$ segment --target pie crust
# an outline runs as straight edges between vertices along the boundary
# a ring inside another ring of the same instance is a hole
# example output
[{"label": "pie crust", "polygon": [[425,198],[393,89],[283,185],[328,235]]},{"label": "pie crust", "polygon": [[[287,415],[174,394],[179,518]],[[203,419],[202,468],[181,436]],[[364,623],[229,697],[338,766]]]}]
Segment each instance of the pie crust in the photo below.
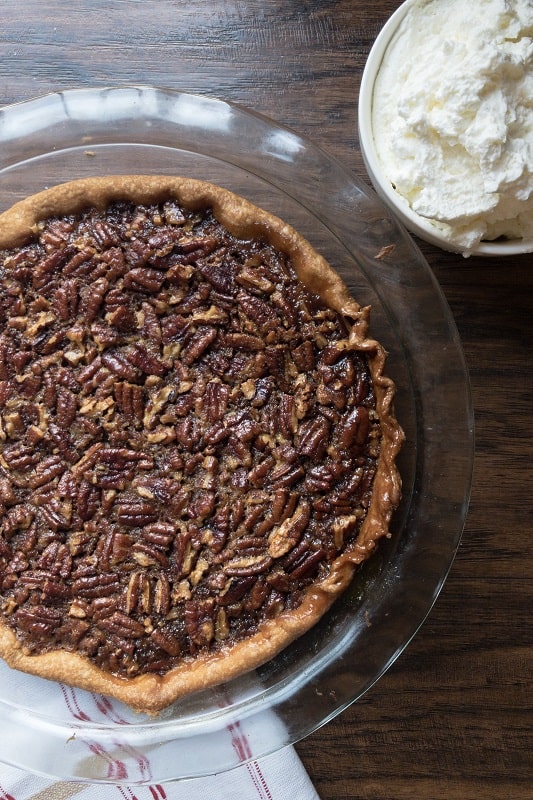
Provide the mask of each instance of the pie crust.
[{"label": "pie crust", "polygon": [[[379,539],[389,536],[390,519],[400,499],[401,483],[395,460],[405,437],[393,413],[394,384],[384,373],[386,354],[382,346],[368,335],[370,309],[357,304],[336,272],[297,231],[279,219],[225,189],[202,181],[166,176],[115,176],[79,180],[51,188],[21,201],[0,216],[0,264],[8,263],[9,255],[37,240],[43,228],[42,221],[54,218],[72,218],[92,208],[102,211],[119,202],[145,207],[171,202],[199,214],[211,209],[214,218],[238,240],[265,242],[289,259],[301,284],[345,322],[346,336],[335,341],[336,350],[362,357],[370,372],[374,405],[373,413],[380,439],[373,442],[375,464],[369,501],[355,538],[340,546],[337,556],[322,564],[315,577],[301,585],[288,607],[250,627],[242,638],[235,636],[218,642],[216,647],[198,646],[197,651],[173,659],[169,670],[130,675],[117,674],[74,650],[54,646],[38,652],[13,626],[13,610],[17,604],[6,579],[8,560],[13,558],[6,529],[10,505],[5,495],[10,477],[9,466],[4,457],[9,440],[4,399],[0,407],[2,425],[0,433],[0,569],[0,656],[15,669],[112,696],[141,711],[154,713],[168,706],[181,696],[225,682],[270,660],[295,639],[314,626],[350,582],[357,566],[371,555]],[[22,314],[20,307],[6,322],[16,328]],[[339,419],[343,411],[331,411]],[[111,569],[121,571],[120,563]],[[68,538],[70,531],[60,533]],[[272,539],[272,528],[267,534]]]}]

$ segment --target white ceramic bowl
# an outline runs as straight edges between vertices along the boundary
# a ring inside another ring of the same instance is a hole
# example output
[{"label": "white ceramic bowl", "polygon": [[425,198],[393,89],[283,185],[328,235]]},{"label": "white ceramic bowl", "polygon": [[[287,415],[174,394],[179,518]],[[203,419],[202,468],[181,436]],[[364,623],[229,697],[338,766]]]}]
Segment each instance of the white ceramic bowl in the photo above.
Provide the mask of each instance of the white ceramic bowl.
[{"label": "white ceramic bowl", "polygon": [[[378,195],[391,209],[408,230],[428,242],[450,252],[462,252],[463,248],[455,246],[444,237],[438,225],[416,213],[405,198],[396,191],[384,171],[376,150],[372,124],[372,115],[374,84],[388,46],[409,9],[416,0],[406,0],[389,19],[378,35],[370,52],[364,70],[360,90],[358,108],[358,118],[360,145],[364,162],[372,183]],[[514,255],[533,252],[533,239],[516,239],[512,240],[483,241],[469,252],[469,255],[498,256]]]}]

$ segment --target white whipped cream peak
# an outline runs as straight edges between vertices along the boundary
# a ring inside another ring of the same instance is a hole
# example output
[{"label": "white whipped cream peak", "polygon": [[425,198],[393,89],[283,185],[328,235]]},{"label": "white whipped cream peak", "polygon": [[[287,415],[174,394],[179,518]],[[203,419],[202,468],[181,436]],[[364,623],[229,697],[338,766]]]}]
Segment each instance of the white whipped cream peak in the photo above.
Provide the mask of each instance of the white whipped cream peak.
[{"label": "white whipped cream peak", "polygon": [[380,69],[374,91],[372,123],[376,149],[387,177],[416,213],[435,222],[447,239],[467,253],[483,239],[533,237],[533,0],[414,0],[389,46]]}]

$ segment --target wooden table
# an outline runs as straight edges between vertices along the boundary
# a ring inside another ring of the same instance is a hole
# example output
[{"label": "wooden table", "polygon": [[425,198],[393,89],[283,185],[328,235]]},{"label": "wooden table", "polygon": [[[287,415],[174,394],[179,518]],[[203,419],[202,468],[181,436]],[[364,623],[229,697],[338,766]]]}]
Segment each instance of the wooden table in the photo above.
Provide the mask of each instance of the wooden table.
[{"label": "wooden table", "polygon": [[[471,506],[460,550],[442,594],[420,633],[385,676],[357,703],[298,745],[298,750],[323,800],[390,799],[457,800],[531,797],[530,680],[530,630],[532,543],[532,377],[533,255],[505,259],[462,258],[421,243],[421,249],[444,290],[458,326],[470,370],[477,428],[477,448]],[[357,102],[360,79],[368,50],[384,22],[399,4],[398,0],[209,0],[156,0],[82,0],[73,2],[30,0],[14,4],[3,0],[0,33],[0,104],[9,104],[63,88],[147,83],[234,101],[264,114],[315,140],[367,182],[357,137]]]}]

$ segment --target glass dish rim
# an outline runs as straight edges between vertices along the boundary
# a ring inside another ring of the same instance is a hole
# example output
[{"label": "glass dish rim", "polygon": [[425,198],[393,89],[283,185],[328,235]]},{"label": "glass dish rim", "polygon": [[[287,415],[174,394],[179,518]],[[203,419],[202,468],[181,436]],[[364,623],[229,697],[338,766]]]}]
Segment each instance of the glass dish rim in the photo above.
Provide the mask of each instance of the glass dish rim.
[{"label": "glass dish rim", "polygon": [[[15,113],[18,108],[28,109],[31,104],[46,104],[47,99],[53,99],[65,95],[71,96],[75,93],[87,95],[94,94],[98,96],[107,92],[148,91],[175,98],[184,96],[200,103],[215,104],[222,104],[235,114],[255,119],[259,123],[284,132],[300,142],[317,157],[341,170],[346,171],[344,166],[339,161],[306,138],[294,133],[291,129],[276,122],[254,111],[232,102],[171,90],[154,87],[133,85],[129,86],[72,89],[52,93],[27,101],[23,101],[0,109],[0,123],[4,112]],[[456,344],[459,348],[459,357],[463,359],[463,365],[465,373],[465,408],[466,426],[471,432],[470,474],[467,490],[463,500],[463,505],[458,515],[458,524],[453,547],[441,573],[438,585],[434,587],[432,595],[424,615],[414,626],[408,638],[402,642],[379,671],[367,685],[363,692],[331,710],[327,716],[319,720],[298,735],[293,737],[292,742],[307,735],[335,716],[366,692],[392,664],[409,643],[420,627],[433,605],[444,583],[452,564],[459,543],[468,505],[473,455],[473,418],[467,372],[457,335]],[[350,174],[350,180],[365,197],[371,197],[372,191],[365,186],[354,176]],[[447,309],[447,304],[434,278],[432,282],[433,288],[441,302]],[[412,250],[423,267],[429,270],[418,250],[412,244]],[[409,241],[407,236],[392,219],[391,224],[397,227],[398,235],[404,242]],[[11,164],[0,169],[0,181],[3,174],[15,165]],[[453,320],[448,308],[449,317],[448,321],[454,329]],[[153,725],[166,724],[170,726],[172,721],[162,721]],[[18,163],[22,164],[32,159],[24,159]],[[35,159],[45,154],[36,154]],[[262,703],[259,698],[256,703]]]}]

